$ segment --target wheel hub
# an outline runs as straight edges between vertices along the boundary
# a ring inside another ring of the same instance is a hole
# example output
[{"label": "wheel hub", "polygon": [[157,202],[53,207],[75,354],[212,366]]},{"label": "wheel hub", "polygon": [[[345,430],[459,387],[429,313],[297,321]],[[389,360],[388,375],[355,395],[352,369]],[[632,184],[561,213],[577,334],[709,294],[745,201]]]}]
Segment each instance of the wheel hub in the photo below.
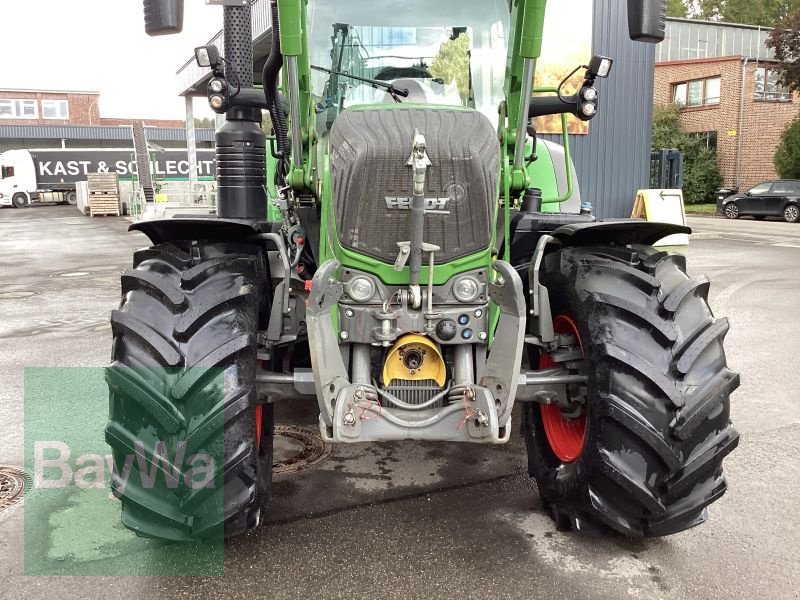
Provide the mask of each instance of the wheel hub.
[{"label": "wheel hub", "polygon": [[[566,463],[571,463],[578,459],[582,453],[586,431],[586,415],[584,410],[577,417],[567,416],[559,406],[546,404],[540,407],[543,425],[550,448],[558,459]],[[572,319],[565,315],[559,315],[554,320],[554,333],[572,336],[577,340],[582,352],[583,347],[576,325]],[[557,365],[550,354],[543,354],[540,358],[540,368],[548,368]]]}]

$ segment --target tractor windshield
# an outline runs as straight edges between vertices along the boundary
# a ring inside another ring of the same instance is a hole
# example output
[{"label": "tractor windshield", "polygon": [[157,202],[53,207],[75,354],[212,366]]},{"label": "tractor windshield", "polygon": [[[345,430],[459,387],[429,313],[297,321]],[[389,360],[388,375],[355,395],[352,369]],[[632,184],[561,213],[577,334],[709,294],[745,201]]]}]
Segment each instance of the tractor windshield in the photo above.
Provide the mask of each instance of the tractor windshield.
[{"label": "tractor windshield", "polygon": [[[328,71],[312,70],[312,85],[318,113],[325,116],[319,119],[320,129],[329,129],[336,114],[347,107],[364,104],[407,102],[421,104],[451,105],[475,108],[487,116],[494,125],[497,121],[498,105],[502,101],[509,25],[506,0],[491,0],[471,3],[467,0],[444,0],[434,3],[424,0],[393,1],[351,0],[344,2],[311,1],[309,5],[311,64]],[[408,92],[408,96],[399,96],[383,85],[375,85],[349,76],[391,84],[397,89]]]}]

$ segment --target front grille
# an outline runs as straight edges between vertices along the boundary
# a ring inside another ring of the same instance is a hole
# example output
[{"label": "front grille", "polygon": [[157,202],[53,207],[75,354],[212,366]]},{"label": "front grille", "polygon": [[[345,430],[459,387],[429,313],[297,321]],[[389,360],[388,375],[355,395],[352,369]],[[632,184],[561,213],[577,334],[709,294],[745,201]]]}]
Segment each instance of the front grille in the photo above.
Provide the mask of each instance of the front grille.
[{"label": "front grille", "polygon": [[[417,406],[426,402],[442,391],[442,390],[434,380],[421,380],[417,381],[393,379],[390,386],[385,388],[388,393],[405,403]],[[440,408],[444,406],[445,398],[443,398],[426,408]],[[390,404],[391,400],[383,398]]]},{"label": "front grille", "polygon": [[405,108],[401,106],[381,109],[348,109],[335,120],[330,136],[330,168],[337,234],[344,247],[392,264],[398,255],[397,242],[410,240],[410,199],[412,195],[412,173],[407,165],[416,131],[425,136],[428,155],[432,164],[427,173],[425,197],[438,211],[426,214],[424,241],[439,246],[435,262],[442,263],[473,254],[489,247],[498,189],[499,163],[499,146],[496,133],[486,117],[475,111],[444,108]]}]

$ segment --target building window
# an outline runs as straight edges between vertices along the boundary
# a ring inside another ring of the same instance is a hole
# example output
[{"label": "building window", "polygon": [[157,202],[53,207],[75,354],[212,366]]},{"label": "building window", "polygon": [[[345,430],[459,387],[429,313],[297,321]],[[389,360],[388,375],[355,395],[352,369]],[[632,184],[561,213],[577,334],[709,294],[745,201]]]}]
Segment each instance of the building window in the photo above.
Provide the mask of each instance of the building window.
[{"label": "building window", "polygon": [[682,106],[686,104],[687,84],[685,83],[681,83],[673,85],[673,102]]},{"label": "building window", "polygon": [[36,99],[0,99],[0,119],[34,119],[38,118],[38,108]]},{"label": "building window", "polygon": [[755,69],[754,76],[755,85],[754,92],[754,97],[756,100],[771,101],[782,101],[784,102],[791,101],[791,94],[786,86],[778,84],[778,74],[776,70],[770,68],[760,67]]},{"label": "building window", "polygon": [[716,105],[720,103],[721,89],[721,81],[720,77],[712,77],[673,84],[673,102],[681,106],[693,107],[707,105]]},{"label": "building window", "polygon": [[707,132],[701,132],[691,133],[688,135],[692,138],[697,138],[703,140],[707,148],[712,151],[716,152],[717,146],[717,131],[709,131]]},{"label": "building window", "polygon": [[65,120],[69,119],[69,104],[67,100],[46,100],[48,99],[42,101],[42,107],[43,117],[47,119],[61,119]]}]

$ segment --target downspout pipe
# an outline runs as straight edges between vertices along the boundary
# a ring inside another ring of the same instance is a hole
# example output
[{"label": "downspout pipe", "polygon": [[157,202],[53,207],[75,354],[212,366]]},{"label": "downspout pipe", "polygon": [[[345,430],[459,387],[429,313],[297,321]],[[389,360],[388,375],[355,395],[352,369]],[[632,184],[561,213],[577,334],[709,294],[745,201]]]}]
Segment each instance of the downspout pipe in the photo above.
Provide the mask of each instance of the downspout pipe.
[{"label": "downspout pipe", "polygon": [[741,158],[744,117],[744,108],[745,94],[747,79],[747,66],[750,59],[746,58],[743,60],[742,73],[742,78],[740,100],[737,145],[736,176],[736,188],[739,189],[741,185]]}]

